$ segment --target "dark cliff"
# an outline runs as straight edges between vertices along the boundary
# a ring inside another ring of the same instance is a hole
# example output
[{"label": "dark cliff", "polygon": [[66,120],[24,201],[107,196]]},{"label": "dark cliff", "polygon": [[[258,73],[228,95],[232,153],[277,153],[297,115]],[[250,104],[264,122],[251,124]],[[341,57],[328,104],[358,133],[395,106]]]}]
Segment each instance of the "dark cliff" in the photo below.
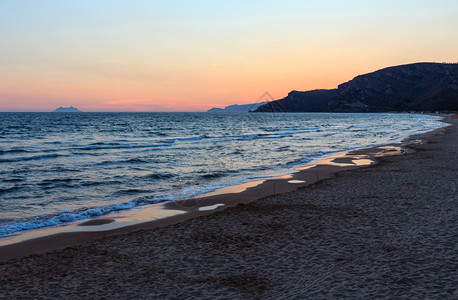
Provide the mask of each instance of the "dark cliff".
[{"label": "dark cliff", "polygon": [[304,92],[300,91],[291,91],[288,96],[282,99],[270,102],[266,104],[259,107],[255,112],[269,112],[273,111],[284,112],[318,112],[329,111],[328,105],[331,101],[335,99],[336,89],[330,90],[316,90]]},{"label": "dark cliff", "polygon": [[406,111],[433,111],[458,110],[458,64],[422,63],[411,64],[386,68],[367,74],[358,76],[347,82],[339,85],[337,89],[331,90],[317,90],[306,92],[291,91],[285,98],[271,102],[258,108],[256,112],[276,111],[295,112],[363,112]]}]

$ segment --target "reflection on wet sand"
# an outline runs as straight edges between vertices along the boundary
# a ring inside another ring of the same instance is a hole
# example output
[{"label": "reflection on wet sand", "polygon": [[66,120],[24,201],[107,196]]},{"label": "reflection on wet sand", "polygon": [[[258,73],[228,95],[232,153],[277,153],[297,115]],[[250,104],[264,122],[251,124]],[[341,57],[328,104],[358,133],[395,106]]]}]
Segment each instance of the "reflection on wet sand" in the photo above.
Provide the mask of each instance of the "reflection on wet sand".
[{"label": "reflection on wet sand", "polygon": [[374,161],[370,159],[355,159],[357,160],[352,160],[353,163],[358,166],[368,166],[375,162]]},{"label": "reflection on wet sand", "polygon": [[288,183],[295,184],[301,183],[305,183],[307,181],[299,180],[289,180]]},{"label": "reflection on wet sand", "polygon": [[214,205],[208,206],[199,207],[199,211],[207,211],[214,210],[221,206],[225,206],[223,205],[225,204],[219,203]]}]

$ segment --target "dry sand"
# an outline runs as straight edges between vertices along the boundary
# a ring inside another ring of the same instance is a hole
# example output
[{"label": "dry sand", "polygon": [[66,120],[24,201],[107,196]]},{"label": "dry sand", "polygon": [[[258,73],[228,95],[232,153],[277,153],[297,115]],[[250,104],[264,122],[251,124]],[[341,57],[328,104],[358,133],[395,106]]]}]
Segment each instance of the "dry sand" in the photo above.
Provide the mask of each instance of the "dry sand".
[{"label": "dry sand", "polygon": [[36,255],[0,264],[0,298],[116,298],[181,299],[191,298],[210,299],[307,299],[334,298],[363,299],[382,298],[399,299],[458,299],[458,217],[457,208],[458,134],[457,119],[449,119],[454,125],[420,137],[424,143],[414,144],[415,154],[385,157],[379,165],[339,173],[333,178],[293,192],[265,198],[212,214],[169,226],[103,238],[80,245],[40,255]]}]

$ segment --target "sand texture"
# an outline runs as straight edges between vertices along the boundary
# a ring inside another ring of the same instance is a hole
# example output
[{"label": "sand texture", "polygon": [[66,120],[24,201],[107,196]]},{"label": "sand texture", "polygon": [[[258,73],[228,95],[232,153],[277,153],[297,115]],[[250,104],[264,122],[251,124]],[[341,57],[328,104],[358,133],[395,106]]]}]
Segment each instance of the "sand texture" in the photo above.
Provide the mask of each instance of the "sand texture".
[{"label": "sand texture", "polygon": [[338,173],[335,177],[296,191],[262,199],[174,225],[105,238],[41,255],[36,255],[0,264],[0,298],[10,299],[41,298],[65,298],[220,299],[342,299],[458,299],[458,199],[457,194],[458,148],[457,119],[453,119],[454,125],[421,137],[423,143],[413,145],[415,153],[407,155],[384,157],[379,165]]}]

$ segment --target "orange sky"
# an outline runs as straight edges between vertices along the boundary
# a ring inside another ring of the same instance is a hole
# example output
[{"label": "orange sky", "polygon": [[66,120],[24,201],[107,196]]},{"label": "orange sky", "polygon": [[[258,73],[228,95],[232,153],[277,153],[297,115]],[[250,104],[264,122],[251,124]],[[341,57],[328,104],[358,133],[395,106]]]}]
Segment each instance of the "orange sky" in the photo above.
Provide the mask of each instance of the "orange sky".
[{"label": "orange sky", "polygon": [[286,1],[275,3],[260,1],[133,1],[79,1],[44,1],[1,1],[0,7],[0,111],[50,111],[60,106],[75,106],[84,111],[204,111],[210,108],[254,102],[267,90],[274,98],[282,98],[291,90],[307,90],[319,88],[333,88],[357,75],[389,66],[422,61],[456,62],[458,50],[458,1],[337,1]]}]

